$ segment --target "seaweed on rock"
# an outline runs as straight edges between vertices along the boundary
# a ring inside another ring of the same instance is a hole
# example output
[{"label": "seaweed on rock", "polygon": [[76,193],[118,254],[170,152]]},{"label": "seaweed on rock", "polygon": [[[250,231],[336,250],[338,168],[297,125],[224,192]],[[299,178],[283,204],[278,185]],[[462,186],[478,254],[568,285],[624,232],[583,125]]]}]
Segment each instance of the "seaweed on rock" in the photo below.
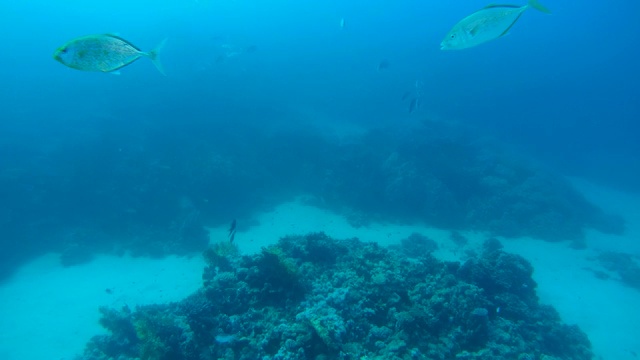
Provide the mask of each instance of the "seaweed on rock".
[{"label": "seaweed on rock", "polygon": [[553,359],[584,360],[592,358],[589,340],[577,327],[564,325],[553,308],[539,304],[532,275],[532,267],[523,258],[504,252],[495,244],[481,255],[462,264],[438,261],[428,251],[408,257],[402,247],[416,245],[408,241],[393,250],[354,239],[336,240],[320,233],[303,236],[288,236],[256,255],[242,256],[232,251],[224,253],[228,260],[224,269],[210,266],[204,273],[205,286],[195,294],[178,303],[140,307],[134,311],[103,310],[103,324],[113,335],[93,337],[80,360],[134,359],[181,360],[224,359],[359,359],[369,358],[392,359]]}]

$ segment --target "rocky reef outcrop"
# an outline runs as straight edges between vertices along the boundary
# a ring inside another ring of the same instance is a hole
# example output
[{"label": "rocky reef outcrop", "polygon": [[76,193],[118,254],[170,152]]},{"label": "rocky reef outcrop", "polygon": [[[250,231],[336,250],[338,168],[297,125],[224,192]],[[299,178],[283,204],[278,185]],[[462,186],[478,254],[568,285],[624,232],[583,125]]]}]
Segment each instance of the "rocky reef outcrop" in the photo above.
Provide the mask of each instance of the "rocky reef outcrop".
[{"label": "rocky reef outcrop", "polygon": [[439,261],[430,254],[434,248],[428,243],[416,244],[427,239],[416,237],[392,249],[354,239],[335,240],[320,232],[303,236],[288,236],[256,255],[242,256],[232,244],[219,243],[205,253],[209,266],[203,271],[203,288],[182,301],[173,304],[143,306],[136,309],[102,309],[102,324],[111,334],[93,337],[78,360],[137,359],[172,360],[235,359],[451,359],[552,359],[584,360],[592,358],[589,339],[578,327],[563,324],[554,308],[539,303],[531,265],[522,257],[504,252],[494,238],[489,240],[481,254],[462,263]]}]

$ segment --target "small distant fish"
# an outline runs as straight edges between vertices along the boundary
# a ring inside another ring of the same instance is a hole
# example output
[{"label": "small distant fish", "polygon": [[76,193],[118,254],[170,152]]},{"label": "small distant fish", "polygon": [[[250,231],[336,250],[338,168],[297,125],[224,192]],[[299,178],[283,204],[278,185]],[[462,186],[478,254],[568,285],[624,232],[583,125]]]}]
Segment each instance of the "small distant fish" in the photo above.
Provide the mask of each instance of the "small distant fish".
[{"label": "small distant fish", "polygon": [[341,17],[340,22],[339,24],[341,29],[344,29],[345,25],[345,20],[346,19],[342,18]]},{"label": "small distant fish", "polygon": [[225,61],[227,58],[226,54],[219,54],[215,59],[215,63],[218,64],[219,64]]},{"label": "small distant fish", "polygon": [[390,65],[389,61],[385,59],[386,60],[381,60],[378,65],[377,70],[380,71],[386,69],[387,69],[391,66]]},{"label": "small distant fish", "polygon": [[236,225],[237,223],[235,218],[232,222],[228,231],[229,231],[229,236],[234,233],[235,233],[236,229]]},{"label": "small distant fish", "polygon": [[405,91],[407,92],[404,92],[401,98],[402,101],[407,100],[411,94],[411,92],[409,91]]},{"label": "small distant fish", "polygon": [[247,47],[245,51],[247,53],[253,53],[257,50],[257,46],[255,45],[251,45]]},{"label": "small distant fish", "polygon": [[521,16],[523,12],[530,8],[533,8],[550,15],[550,11],[535,0],[529,0],[527,5],[522,6],[512,5],[490,5],[483,8],[468,16],[456,24],[448,33],[441,43],[441,50],[458,50],[473,47],[498,38],[507,34]]},{"label": "small distant fish", "polygon": [[81,37],[71,40],[57,49],[53,55],[54,59],[67,66],[78,70],[102,72],[116,72],[121,68],[130,64],[143,56],[150,58],[157,69],[164,75],[165,75],[162,65],[159,60],[159,54],[167,39],[162,41],[156,49],[146,52],[142,51],[126,40],[118,36],[107,34],[100,34]]},{"label": "small distant fish", "polygon": [[236,220],[235,218],[232,222],[228,231],[228,236],[231,244],[234,240],[236,231]]},{"label": "small distant fish", "polygon": [[413,98],[410,103],[409,106],[409,112],[410,114],[414,112],[416,110],[419,105],[419,99],[417,98]]}]

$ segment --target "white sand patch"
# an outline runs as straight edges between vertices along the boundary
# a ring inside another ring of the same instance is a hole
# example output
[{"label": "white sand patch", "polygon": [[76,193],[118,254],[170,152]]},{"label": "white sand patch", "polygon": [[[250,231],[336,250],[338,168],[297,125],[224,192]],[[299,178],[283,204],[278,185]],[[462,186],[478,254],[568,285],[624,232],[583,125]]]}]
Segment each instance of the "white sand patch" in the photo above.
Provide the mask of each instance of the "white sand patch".
[{"label": "white sand patch", "polygon": [[186,258],[170,257],[160,260],[141,258],[102,256],[87,264],[65,268],[60,265],[58,255],[50,254],[37,259],[26,265],[9,281],[0,288],[0,358],[4,360],[40,360],[44,359],[69,360],[82,352],[87,341],[93,336],[105,332],[98,323],[100,306],[120,307],[127,305],[133,309],[137,305],[178,301],[190,294],[201,286],[201,276],[204,263],[201,257]]},{"label": "white sand patch", "polygon": [[632,352],[640,353],[640,307],[640,291],[628,287],[614,280],[602,280],[595,277],[593,273],[585,268],[598,269],[598,264],[588,259],[596,254],[591,250],[577,250],[569,248],[568,243],[550,243],[532,239],[518,239],[503,242],[506,251],[519,254],[531,262],[534,267],[534,278],[538,285],[538,294],[542,303],[549,304],[557,309],[565,323],[578,325],[590,338],[596,358],[607,360],[636,359]]},{"label": "white sand patch", "polygon": [[631,194],[610,189],[598,186],[581,179],[571,179],[572,183],[592,202],[598,205],[607,212],[620,215],[625,219],[626,223],[625,235],[621,237],[603,234],[593,231],[588,231],[588,236],[589,246],[603,250],[618,251],[622,251],[640,255],[640,194]]},{"label": "white sand patch", "polygon": [[[234,240],[242,253],[250,254],[259,252],[261,248],[274,244],[282,237],[289,235],[305,235],[312,232],[323,232],[329,236],[338,239],[356,238],[368,242],[376,242],[385,246],[398,243],[403,239],[416,232],[429,237],[438,242],[440,247],[439,253],[442,257],[455,258],[456,248],[448,241],[450,232],[430,227],[419,225],[404,225],[373,223],[367,226],[354,227],[342,216],[335,213],[306,204],[302,200],[283,203],[272,210],[257,217],[258,224],[245,231],[237,231]],[[228,227],[209,228],[211,242],[227,241]]]}]

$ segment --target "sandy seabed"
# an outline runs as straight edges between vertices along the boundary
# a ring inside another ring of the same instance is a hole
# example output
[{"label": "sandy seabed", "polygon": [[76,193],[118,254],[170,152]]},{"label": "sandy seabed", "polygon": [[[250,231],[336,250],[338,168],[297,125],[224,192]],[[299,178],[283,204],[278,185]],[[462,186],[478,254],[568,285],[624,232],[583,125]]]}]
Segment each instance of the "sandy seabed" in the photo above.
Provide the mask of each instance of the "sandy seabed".
[{"label": "sandy seabed", "polygon": [[[178,301],[199,288],[204,261],[200,255],[159,259],[101,256],[86,264],[65,268],[60,265],[58,254],[48,254],[25,265],[0,289],[0,360],[71,360],[80,353],[91,336],[105,332],[98,323],[100,306],[118,307]],[[606,280],[597,279],[587,268],[598,269],[598,264],[591,259],[601,250],[640,253],[640,197],[604,189],[575,179],[574,183],[591,200],[607,210],[622,214],[627,219],[628,229],[624,236],[613,236],[591,231],[587,234],[587,250],[572,250],[567,243],[552,243],[526,238],[502,240],[506,251],[520,254],[532,263],[541,301],[554,306],[566,323],[578,325],[588,334],[597,358],[607,360],[636,359],[640,354],[640,291],[628,287],[614,279]],[[434,254],[441,259],[456,260],[461,255],[449,238],[449,232],[423,226],[376,224],[354,228],[344,217],[306,204],[302,200],[285,203],[259,216],[257,225],[237,233],[235,240],[243,253],[253,253],[287,235],[322,231],[334,238],[358,238],[364,241],[376,241],[384,245],[395,244],[415,231],[436,240],[441,248]],[[462,232],[469,240],[469,247],[478,247],[487,236],[483,234]],[[227,228],[210,228],[211,241],[226,241]]]}]

